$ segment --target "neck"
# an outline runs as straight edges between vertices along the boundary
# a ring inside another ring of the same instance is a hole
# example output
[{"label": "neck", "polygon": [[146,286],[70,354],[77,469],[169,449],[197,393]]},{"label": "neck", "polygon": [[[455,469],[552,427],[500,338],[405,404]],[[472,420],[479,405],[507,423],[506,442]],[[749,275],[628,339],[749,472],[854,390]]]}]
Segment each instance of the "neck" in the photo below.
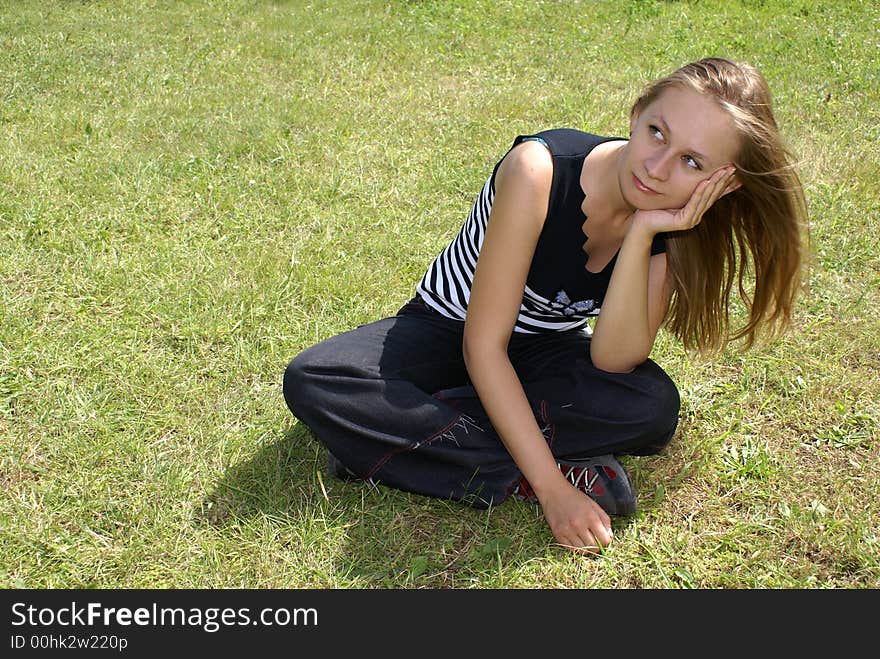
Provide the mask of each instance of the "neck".
[{"label": "neck", "polygon": [[621,222],[626,220],[637,209],[628,204],[621,191],[619,175],[628,142],[615,142],[606,143],[607,148],[598,153],[589,175],[585,192],[591,196],[595,207],[602,215],[615,221],[619,218]]}]

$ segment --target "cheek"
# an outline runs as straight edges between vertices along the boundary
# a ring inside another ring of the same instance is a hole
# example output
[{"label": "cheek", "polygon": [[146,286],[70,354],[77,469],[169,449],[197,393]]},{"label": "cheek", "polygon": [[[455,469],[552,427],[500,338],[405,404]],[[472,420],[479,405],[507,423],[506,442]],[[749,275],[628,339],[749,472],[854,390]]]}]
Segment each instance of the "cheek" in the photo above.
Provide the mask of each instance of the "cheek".
[{"label": "cheek", "polygon": [[674,203],[676,208],[681,208],[687,203],[697,186],[703,179],[695,176],[690,176],[684,175],[679,177],[676,183],[670,191],[670,198]]}]

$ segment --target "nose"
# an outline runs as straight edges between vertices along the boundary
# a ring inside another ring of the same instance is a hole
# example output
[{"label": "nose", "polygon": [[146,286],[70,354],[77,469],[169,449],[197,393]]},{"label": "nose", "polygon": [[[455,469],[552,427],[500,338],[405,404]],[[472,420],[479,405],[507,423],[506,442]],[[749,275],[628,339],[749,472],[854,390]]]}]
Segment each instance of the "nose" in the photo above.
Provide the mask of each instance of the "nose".
[{"label": "nose", "polygon": [[654,152],[645,162],[645,168],[647,173],[652,179],[664,181],[668,178],[671,164],[670,162],[672,155],[667,149],[662,149]]}]

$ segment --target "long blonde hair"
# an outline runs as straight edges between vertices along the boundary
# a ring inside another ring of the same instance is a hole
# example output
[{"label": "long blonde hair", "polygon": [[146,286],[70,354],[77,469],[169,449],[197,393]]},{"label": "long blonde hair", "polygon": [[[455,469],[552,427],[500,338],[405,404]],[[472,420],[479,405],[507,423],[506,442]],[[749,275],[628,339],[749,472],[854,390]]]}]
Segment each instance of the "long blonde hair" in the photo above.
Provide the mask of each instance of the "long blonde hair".
[{"label": "long blonde hair", "polygon": [[[667,235],[667,264],[673,295],[665,326],[688,348],[706,352],[724,347],[731,340],[745,338],[745,348],[752,347],[762,326],[772,335],[790,324],[794,302],[800,286],[801,230],[808,220],[804,193],[790,154],[782,142],[772,110],[771,94],[765,78],[752,66],[718,58],[708,58],[687,65],[648,86],[632,108],[632,116],[640,112],[670,86],[689,89],[713,98],[732,117],[741,145],[734,162],[741,187],[718,200],[694,229]],[[729,304],[734,285],[748,312],[748,321],[731,334]],[[755,279],[752,292],[748,283],[751,273]]]}]

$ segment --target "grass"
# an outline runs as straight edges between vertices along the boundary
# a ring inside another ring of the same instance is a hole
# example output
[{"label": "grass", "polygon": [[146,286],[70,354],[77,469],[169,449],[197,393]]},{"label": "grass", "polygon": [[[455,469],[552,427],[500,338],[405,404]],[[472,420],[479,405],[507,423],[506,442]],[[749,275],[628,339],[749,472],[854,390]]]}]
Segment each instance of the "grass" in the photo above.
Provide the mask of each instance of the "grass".
[{"label": "grass", "polygon": [[[0,131],[0,314],[0,584],[6,587],[677,588],[876,588],[880,583],[880,473],[877,448],[880,411],[880,254],[874,226],[880,210],[880,82],[876,65],[878,10],[876,3],[756,0],[685,2],[281,1],[155,2],[0,2]],[[615,522],[616,541],[603,556],[589,560],[557,549],[537,507],[510,503],[488,511],[328,478],[317,441],[284,407],[279,380],[289,358],[320,339],[394,312],[411,294],[425,267],[457,230],[486,175],[517,134],[563,124],[605,134],[625,134],[628,108],[644,81],[710,53],[746,60],[760,66],[775,92],[777,118],[800,163],[811,211],[810,291],[800,299],[793,331],[777,342],[745,354],[730,350],[712,362],[699,361],[662,333],[653,355],[681,386],[683,406],[679,433],[665,456],[627,459],[642,505],[635,519]]]}]

